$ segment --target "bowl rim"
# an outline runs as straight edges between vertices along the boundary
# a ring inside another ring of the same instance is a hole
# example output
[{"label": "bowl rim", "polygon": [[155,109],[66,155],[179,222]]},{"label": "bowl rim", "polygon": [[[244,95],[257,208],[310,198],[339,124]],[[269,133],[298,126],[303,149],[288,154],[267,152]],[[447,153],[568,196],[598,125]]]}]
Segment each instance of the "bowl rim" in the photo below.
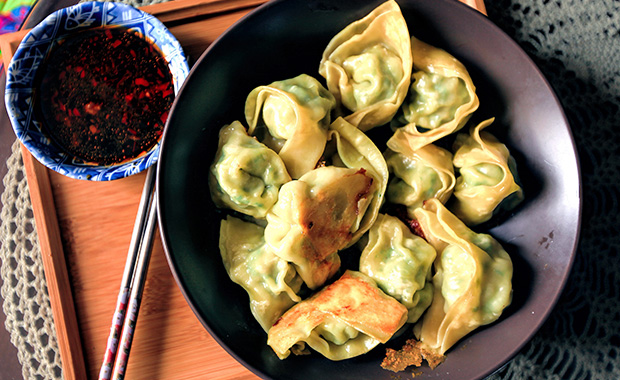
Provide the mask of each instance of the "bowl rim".
[{"label": "bowl rim", "polygon": [[[570,149],[574,155],[576,170],[576,191],[575,197],[578,202],[571,210],[575,210],[578,218],[573,225],[574,234],[570,236],[571,243],[564,269],[560,276],[562,280],[556,284],[554,291],[550,296],[544,313],[535,315],[530,322],[536,326],[522,336],[510,355],[499,362],[496,362],[493,368],[479,369],[477,378],[483,378],[489,376],[498,371],[516,355],[534,336],[541,328],[551,314],[563,291],[573,266],[579,242],[582,218],[582,196],[581,173],[578,155],[572,131],[568,127],[567,132],[571,144]],[[167,216],[162,199],[164,195],[161,190],[164,186],[162,178],[164,169],[159,165],[157,175],[158,217],[160,221],[160,230],[165,254],[173,275],[191,309],[204,327],[218,343],[232,356],[254,374],[267,379],[270,375],[246,360],[226,343],[226,337],[222,337],[213,329],[205,316],[201,314],[200,307],[188,289],[185,279],[175,257],[167,228],[161,223]],[[539,68],[515,41],[484,15],[480,14],[474,17],[479,17],[499,34],[528,64],[540,82],[551,95],[550,102],[557,106],[561,114],[564,126],[570,127],[561,103],[554,90]],[[230,33],[233,28],[259,13],[266,12],[268,8],[273,7],[286,0],[274,0],[255,9],[241,18],[211,44],[196,61],[194,68],[199,67],[216,45]],[[459,3],[454,5],[468,8],[465,12],[479,13],[463,4]],[[169,133],[165,132],[163,146],[166,146],[165,139]],[[176,99],[170,113],[176,108]],[[194,73],[193,68],[190,77]]]},{"label": "bowl rim", "polygon": [[[158,161],[162,136],[149,151],[138,156],[115,164],[107,165],[85,162],[67,153],[54,142],[41,128],[43,122],[37,116],[35,110],[36,104],[34,100],[36,71],[46,60],[54,41],[80,31],[91,29],[130,25],[141,19],[155,27],[140,35],[156,46],[166,61],[173,77],[174,92],[176,97],[182,84],[189,74],[189,66],[182,47],[175,37],[161,21],[154,16],[129,4],[103,1],[90,1],[62,8],[48,15],[25,35],[15,51],[6,71],[5,105],[13,129],[17,138],[38,161],[48,168],[71,178],[92,181],[104,181],[120,179],[143,171]],[[79,15],[89,13],[93,16],[80,20],[77,26],[67,27],[60,25],[61,21],[71,15]],[[102,16],[110,14],[123,16],[104,20]],[[25,76],[20,73],[27,64],[31,65]],[[152,30],[158,31],[158,40],[150,35]],[[126,18],[127,13],[132,17]]]}]

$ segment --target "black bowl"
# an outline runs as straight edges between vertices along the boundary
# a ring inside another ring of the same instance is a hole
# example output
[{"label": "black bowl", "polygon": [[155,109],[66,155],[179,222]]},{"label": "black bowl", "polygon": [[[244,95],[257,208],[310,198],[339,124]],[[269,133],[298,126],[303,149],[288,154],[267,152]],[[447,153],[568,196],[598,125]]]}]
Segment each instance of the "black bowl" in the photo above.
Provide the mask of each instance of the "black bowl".
[{"label": "black bowl", "polygon": [[[369,13],[381,0],[334,0],[330,1],[276,0],[261,7],[241,20],[219,38],[197,61],[173,105],[164,137],[159,161],[157,187],[160,227],[167,257],[173,273],[188,302],[204,326],[225,349],[245,366],[263,378],[282,379],[393,379],[396,374],[382,369],[379,365],[385,352],[382,346],[361,357],[338,362],[329,361],[318,354],[279,360],[266,343],[266,335],[251,315],[246,293],[229,279],[222,264],[218,247],[220,215],[209,196],[207,174],[216,150],[218,131],[224,125],[243,117],[245,98],[254,87],[305,73],[320,79],[318,68],[323,50],[334,35],[347,25]],[[516,44],[482,14],[454,0],[411,0],[399,2],[412,34],[429,43],[443,48],[465,63],[477,87],[481,104],[473,119],[483,120],[494,115],[496,122],[488,129],[508,145],[517,162],[527,199],[514,213],[497,225],[487,225],[485,229],[500,241],[514,259],[514,301],[498,321],[469,335],[449,351],[445,362],[432,371],[422,366],[418,379],[434,378],[468,380],[481,378],[490,374],[515,355],[543,324],[561,293],[572,264],[580,226],[581,203],[578,161],[569,127],[560,105],[550,86],[530,59]]]}]

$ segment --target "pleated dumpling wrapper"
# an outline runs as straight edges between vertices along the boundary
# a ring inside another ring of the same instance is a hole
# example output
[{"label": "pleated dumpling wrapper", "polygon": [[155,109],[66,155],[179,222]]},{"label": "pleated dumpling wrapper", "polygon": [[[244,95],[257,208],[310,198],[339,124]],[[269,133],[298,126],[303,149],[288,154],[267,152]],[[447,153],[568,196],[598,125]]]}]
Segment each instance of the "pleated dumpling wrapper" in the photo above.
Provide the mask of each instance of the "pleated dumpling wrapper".
[{"label": "pleated dumpling wrapper", "polygon": [[437,257],[434,263],[435,273],[433,277],[434,295],[431,305],[422,318],[414,327],[415,335],[427,349],[441,355],[469,333],[479,327],[496,321],[512,299],[512,284],[513,266],[509,255],[495,239],[487,234],[479,234],[472,231],[439,201],[433,199],[426,202],[424,207],[416,210],[415,214],[426,239],[437,251]]},{"label": "pleated dumpling wrapper", "polygon": [[302,299],[296,294],[300,291],[303,282],[293,265],[275,255],[265,243],[264,238],[264,228],[253,223],[243,221],[237,218],[229,216],[221,221],[219,246],[224,266],[231,280],[241,286],[249,295],[251,312],[264,330],[268,331],[278,318],[287,310]]},{"label": "pleated dumpling wrapper", "polygon": [[349,245],[354,231],[358,230],[359,222],[369,205],[373,188],[373,178],[362,170],[329,166],[315,169],[307,173],[299,179],[291,181],[282,187],[278,201],[267,215],[267,224],[265,232],[265,239],[276,255],[295,265],[299,274],[310,289],[317,289],[340,268],[340,258],[337,252]]},{"label": "pleated dumpling wrapper", "polygon": [[337,252],[353,245],[370,227],[375,221],[384,198],[388,174],[387,166],[380,151],[364,133],[339,117],[330,127],[330,141],[334,143],[336,151],[330,159],[334,164],[314,169],[303,176],[282,186],[278,200],[267,215],[267,225],[265,231],[266,242],[273,248],[275,254],[294,264],[307,286],[312,290],[322,286],[339,268],[341,262]]},{"label": "pleated dumpling wrapper", "polygon": [[377,7],[365,17],[350,24],[333,37],[324,51],[319,67],[319,73],[326,79],[327,87],[334,95],[338,103],[352,113],[345,116],[346,120],[363,131],[388,123],[394,116],[405,99],[409,87],[413,63],[409,33],[406,22],[397,3],[391,0]]},{"label": "pleated dumpling wrapper", "polygon": [[456,181],[453,164],[453,155],[447,150],[433,144],[426,145],[416,150],[412,149],[406,140],[393,141],[392,148],[385,153],[386,161],[390,170],[393,175],[386,192],[387,201],[392,203],[406,206],[409,218],[413,216],[413,210],[422,206],[424,201],[435,197],[445,204],[452,194]]},{"label": "pleated dumpling wrapper", "polygon": [[452,212],[470,227],[490,220],[498,210],[513,210],[524,198],[522,187],[518,183],[516,164],[507,147],[496,139],[493,135],[482,130],[494,122],[494,118],[482,122],[471,129],[469,134],[462,133],[458,134],[454,146],[455,152],[453,162],[459,173],[454,192],[454,200],[449,207]]},{"label": "pleated dumpling wrapper", "polygon": [[369,231],[367,243],[361,254],[359,267],[361,272],[375,280],[380,289],[397,300],[408,309],[408,323],[415,323],[431,303],[433,296],[433,286],[431,282],[431,268],[436,255],[435,249],[422,238],[412,233],[406,225],[397,218],[381,213]]},{"label": "pleated dumpling wrapper", "polygon": [[[465,66],[453,56],[444,50],[430,45],[412,36],[411,41],[414,66],[409,93],[402,106],[402,114],[393,120],[392,126],[397,128],[391,140],[407,140],[412,149],[416,150],[461,129],[479,106],[479,101],[474,84]],[[388,147],[392,144],[388,140]]]},{"label": "pleated dumpling wrapper", "polygon": [[379,344],[387,342],[407,321],[407,309],[397,301],[380,290],[372,279],[360,272],[346,271],[343,276],[311,297],[297,304],[287,311],[272,327],[268,333],[268,344],[281,360],[287,358],[291,352],[298,354],[308,353],[307,345],[331,360],[342,360],[361,355],[368,352]]},{"label": "pleated dumpling wrapper", "polygon": [[302,74],[293,78],[274,82],[265,86],[260,86],[251,91],[246,100],[245,109],[245,116],[249,126],[249,134],[256,136],[263,142],[278,153],[284,162],[288,171],[292,178],[297,179],[315,167],[324,150],[327,138],[327,129],[331,121],[331,112],[336,106],[335,98],[318,80],[306,74]]},{"label": "pleated dumpling wrapper", "polygon": [[220,129],[219,135],[219,143],[215,158],[209,173],[209,186],[212,198],[218,207],[227,208],[258,218],[263,218],[277,200],[280,187],[291,179],[283,161],[274,151],[247,134],[246,130],[238,120]]},{"label": "pleated dumpling wrapper", "polygon": [[351,168],[359,168],[365,170],[373,177],[375,186],[370,205],[367,212],[360,221],[359,227],[353,236],[351,244],[355,243],[359,237],[369,229],[376,219],[380,208],[384,202],[389,176],[389,171],[387,164],[383,155],[372,140],[364,133],[341,117],[339,117],[330,125],[329,132],[329,141],[335,145],[336,153],[329,158],[334,165]]}]

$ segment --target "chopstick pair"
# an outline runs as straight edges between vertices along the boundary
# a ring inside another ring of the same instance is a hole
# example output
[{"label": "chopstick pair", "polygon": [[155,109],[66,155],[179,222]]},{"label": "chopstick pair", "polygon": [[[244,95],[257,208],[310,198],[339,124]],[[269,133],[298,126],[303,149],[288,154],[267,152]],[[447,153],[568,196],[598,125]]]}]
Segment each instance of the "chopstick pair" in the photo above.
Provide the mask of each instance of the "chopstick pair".
[{"label": "chopstick pair", "polygon": [[157,222],[156,211],[156,202],[154,194],[155,176],[155,164],[148,169],[130,243],[115,311],[98,380],[123,379],[128,361],[142,295],[152,249]]}]

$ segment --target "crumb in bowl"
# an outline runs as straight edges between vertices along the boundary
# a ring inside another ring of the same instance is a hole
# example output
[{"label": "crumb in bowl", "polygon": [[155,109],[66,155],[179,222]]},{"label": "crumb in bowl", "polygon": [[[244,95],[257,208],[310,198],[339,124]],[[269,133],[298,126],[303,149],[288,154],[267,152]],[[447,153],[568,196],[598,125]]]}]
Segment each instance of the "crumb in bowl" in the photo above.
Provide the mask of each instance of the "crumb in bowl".
[{"label": "crumb in bowl", "polygon": [[445,360],[445,357],[425,348],[422,343],[414,339],[408,339],[401,349],[397,350],[389,348],[386,349],[386,355],[381,364],[382,368],[395,372],[399,372],[403,371],[410,366],[420,367],[425,359],[431,369],[434,369]]}]

